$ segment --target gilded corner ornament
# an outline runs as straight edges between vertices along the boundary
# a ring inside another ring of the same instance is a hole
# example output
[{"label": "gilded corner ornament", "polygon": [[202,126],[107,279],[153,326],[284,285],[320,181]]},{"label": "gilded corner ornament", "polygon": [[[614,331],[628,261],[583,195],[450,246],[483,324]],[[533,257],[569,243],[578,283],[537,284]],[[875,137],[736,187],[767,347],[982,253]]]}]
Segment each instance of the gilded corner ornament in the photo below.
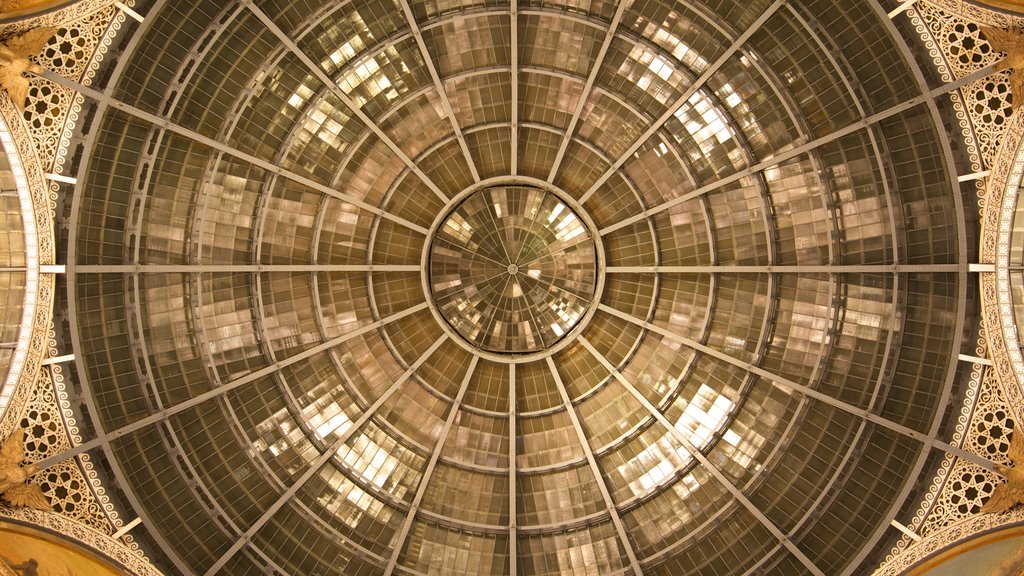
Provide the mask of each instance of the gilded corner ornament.
[{"label": "gilded corner ornament", "polygon": [[1006,56],[993,65],[996,72],[1012,69],[1009,79],[1012,96],[1011,108],[1015,112],[1024,100],[1024,32],[985,26],[979,28],[995,52],[1004,52]]},{"label": "gilded corner ornament", "polygon": [[29,58],[38,54],[42,49],[57,32],[57,28],[49,27],[45,28],[36,28],[19,35],[4,39],[0,45],[0,85],[7,93],[20,112],[24,112],[29,86],[29,80],[24,73],[28,72],[36,74],[43,72],[43,67],[30,61]]},{"label": "gilded corner ornament", "polygon": [[32,476],[40,471],[39,465],[31,464],[24,466],[19,465],[25,458],[25,442],[26,430],[22,428],[12,434],[0,448],[0,494],[7,503],[16,507],[27,507],[42,510],[50,510],[51,506],[48,499],[41,489],[39,485],[25,482]]},{"label": "gilded corner ornament", "polygon": [[996,464],[994,468],[996,472],[1006,478],[1006,482],[996,487],[990,498],[981,508],[982,513],[999,514],[1024,501],[1024,465],[1020,465],[1024,462],[1024,434],[1018,434],[1015,430],[1011,440],[1008,455],[1009,459],[1014,463],[1014,467],[1010,467]]}]

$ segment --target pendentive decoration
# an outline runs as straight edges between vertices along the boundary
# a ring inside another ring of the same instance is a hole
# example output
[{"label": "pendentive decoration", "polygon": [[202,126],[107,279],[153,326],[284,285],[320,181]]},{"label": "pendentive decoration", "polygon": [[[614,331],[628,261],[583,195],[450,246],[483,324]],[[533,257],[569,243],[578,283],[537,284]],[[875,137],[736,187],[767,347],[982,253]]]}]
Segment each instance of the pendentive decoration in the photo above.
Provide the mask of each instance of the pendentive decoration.
[{"label": "pendentive decoration", "polygon": [[979,28],[994,50],[1003,52],[1007,55],[994,65],[994,70],[998,72],[1013,68],[1009,80],[1012,95],[1011,108],[1015,112],[1024,100],[1024,32],[983,26]]},{"label": "pendentive decoration", "polygon": [[1006,482],[996,487],[990,498],[981,508],[981,513],[991,513],[996,514],[1001,513],[1024,501],[1024,468],[1021,464],[1024,460],[1024,435],[1014,432],[1010,444],[1008,457],[1014,464],[1013,468],[1001,465],[995,465],[995,471],[1006,478]]},{"label": "pendentive decoration", "polygon": [[0,85],[8,94],[19,111],[24,112],[26,99],[28,95],[29,81],[23,72],[39,73],[43,71],[43,67],[27,59],[38,54],[53,36],[57,32],[57,28],[48,27],[46,28],[36,28],[19,35],[7,39],[0,43]]}]

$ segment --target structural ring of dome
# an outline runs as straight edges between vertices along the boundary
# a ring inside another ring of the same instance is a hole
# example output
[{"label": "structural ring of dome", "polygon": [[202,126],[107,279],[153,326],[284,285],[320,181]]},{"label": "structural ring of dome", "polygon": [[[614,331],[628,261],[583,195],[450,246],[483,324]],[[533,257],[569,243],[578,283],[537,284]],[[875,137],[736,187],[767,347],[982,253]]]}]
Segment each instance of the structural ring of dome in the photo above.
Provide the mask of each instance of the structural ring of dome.
[{"label": "structural ring of dome", "polygon": [[531,179],[491,179],[465,190],[450,201],[433,225],[423,252],[423,286],[432,310],[442,327],[466,349],[485,357],[526,361],[547,356],[561,349],[589,320],[600,297],[603,257],[595,225],[581,206],[556,187]]}]

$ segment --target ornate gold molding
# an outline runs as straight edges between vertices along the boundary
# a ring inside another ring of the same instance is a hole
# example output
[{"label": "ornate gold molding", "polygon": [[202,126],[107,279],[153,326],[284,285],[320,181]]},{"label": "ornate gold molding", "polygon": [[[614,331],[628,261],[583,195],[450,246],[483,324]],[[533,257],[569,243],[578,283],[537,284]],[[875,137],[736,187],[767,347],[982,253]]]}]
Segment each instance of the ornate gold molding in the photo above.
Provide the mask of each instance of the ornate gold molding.
[{"label": "ornate gold molding", "polygon": [[[0,138],[7,153],[19,187],[19,194],[28,194],[31,199],[32,211],[26,215],[26,221],[33,229],[35,241],[35,257],[29,256],[27,291],[35,284],[34,310],[26,310],[18,346],[26,343],[23,349],[16,350],[20,363],[13,391],[3,390],[11,396],[0,419],[0,435],[8,435],[16,426],[35,386],[36,378],[46,351],[53,309],[55,278],[53,274],[40,274],[39,265],[56,264],[56,249],[54,241],[54,213],[56,206],[56,192],[50,189],[28,130],[19,112],[9,98],[0,98]],[[27,239],[26,250],[33,250]]]},{"label": "ornate gold molding", "polygon": [[[31,201],[31,215],[38,240],[35,253],[38,284],[37,305],[33,314],[22,323],[29,328],[23,340],[28,343],[25,361],[6,411],[0,404],[0,436],[26,424],[42,436],[31,440],[31,460],[40,460],[67,450],[83,441],[71,406],[60,365],[42,366],[42,360],[65,352],[57,350],[53,326],[54,274],[40,272],[38,265],[56,264],[54,225],[58,185],[45,177],[45,173],[62,173],[82,104],[82,96],[40,77],[30,78],[29,107],[21,114],[9,99],[0,95],[0,124],[8,127],[0,135],[10,156],[22,173],[22,184]],[[89,455],[85,453],[41,471],[34,479],[50,497],[56,511],[28,511],[0,506],[0,516],[48,528],[119,561],[126,572],[144,576],[158,575],[129,533],[116,541],[110,536],[125,525],[99,479]],[[110,45],[126,19],[124,13],[110,0],[83,0],[60,10],[12,23],[0,24],[0,36],[15,34],[32,27],[55,26],[61,30],[35,59],[43,67],[84,84],[91,84]]]}]

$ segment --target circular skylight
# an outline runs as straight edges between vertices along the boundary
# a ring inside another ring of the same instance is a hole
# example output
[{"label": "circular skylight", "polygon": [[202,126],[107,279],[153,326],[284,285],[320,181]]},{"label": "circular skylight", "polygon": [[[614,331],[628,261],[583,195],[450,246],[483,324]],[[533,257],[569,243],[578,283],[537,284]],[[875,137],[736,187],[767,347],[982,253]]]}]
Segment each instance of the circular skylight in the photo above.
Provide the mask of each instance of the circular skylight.
[{"label": "circular skylight", "polygon": [[444,216],[430,242],[428,274],[431,295],[445,321],[465,340],[484,351],[517,354],[541,351],[561,340],[580,323],[594,299],[597,273],[596,250],[591,231],[566,200],[542,188],[519,185],[489,187],[473,192]]}]

